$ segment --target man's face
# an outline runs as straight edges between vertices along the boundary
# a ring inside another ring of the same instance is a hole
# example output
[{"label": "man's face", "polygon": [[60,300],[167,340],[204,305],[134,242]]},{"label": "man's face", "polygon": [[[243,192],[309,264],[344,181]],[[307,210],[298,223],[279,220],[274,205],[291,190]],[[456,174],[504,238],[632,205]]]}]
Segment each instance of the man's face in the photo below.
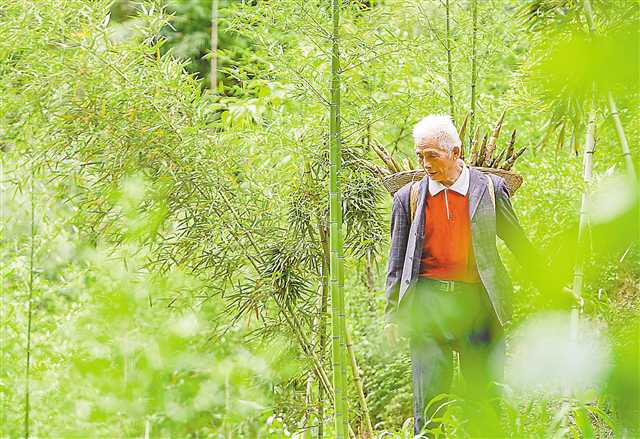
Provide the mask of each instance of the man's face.
[{"label": "man's face", "polygon": [[445,180],[452,175],[456,168],[456,163],[459,156],[460,148],[454,147],[451,153],[448,153],[446,148],[441,147],[437,140],[428,139],[416,144],[415,151],[419,161],[432,179],[436,181],[440,181]]}]

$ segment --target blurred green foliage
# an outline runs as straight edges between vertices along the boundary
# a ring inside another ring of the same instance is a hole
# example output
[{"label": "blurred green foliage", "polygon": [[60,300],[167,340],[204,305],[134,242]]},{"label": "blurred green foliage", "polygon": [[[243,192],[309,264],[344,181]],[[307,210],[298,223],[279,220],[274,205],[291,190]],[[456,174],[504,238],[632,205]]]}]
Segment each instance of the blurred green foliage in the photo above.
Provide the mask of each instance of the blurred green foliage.
[{"label": "blurred green foliage", "polygon": [[[2,157],[2,305],[1,436],[24,435],[26,340],[30,275],[34,277],[30,379],[30,423],[32,436],[185,437],[276,437],[317,434],[318,392],[312,364],[287,316],[295,315],[315,354],[320,355],[318,300],[323,252],[320,232],[326,225],[329,42],[326,36],[330,18],[327,4],[289,0],[274,2],[220,2],[218,94],[206,93],[211,2],[44,1],[39,4],[21,0],[1,6],[0,75],[0,145]],[[517,128],[520,145],[529,149],[516,168],[526,182],[512,201],[525,229],[549,262],[541,288],[501,245],[500,250],[516,282],[515,315],[508,334],[539,312],[567,310],[573,301],[563,288],[570,284],[577,250],[585,252],[584,316],[600,329],[611,346],[612,364],[604,381],[587,392],[566,397],[520,394],[506,387],[502,419],[488,427],[504,430],[511,437],[634,437],[638,430],[638,353],[640,262],[637,183],[622,179],[623,161],[604,92],[615,92],[634,161],[638,165],[638,7],[631,2],[592,1],[599,31],[592,37],[586,33],[581,2],[489,0],[480,2],[478,122],[484,131],[507,108],[506,129]],[[411,127],[422,115],[448,109],[446,57],[442,43],[444,12],[439,2],[392,0],[383,2],[344,2],[342,33],[344,173],[348,321],[371,415],[377,433],[411,437],[410,362],[406,346],[384,347],[381,333],[389,200],[361,160],[377,161],[369,145],[379,141],[399,160],[413,156]],[[583,248],[576,245],[586,107],[592,82],[599,88],[596,154],[590,213],[593,220]],[[453,74],[458,123],[470,102],[470,7],[467,1],[452,3]],[[477,437],[462,395],[441,414],[451,437]],[[363,420],[352,382],[348,395],[353,430],[360,435]],[[331,438],[330,401],[324,394],[325,436]]]}]

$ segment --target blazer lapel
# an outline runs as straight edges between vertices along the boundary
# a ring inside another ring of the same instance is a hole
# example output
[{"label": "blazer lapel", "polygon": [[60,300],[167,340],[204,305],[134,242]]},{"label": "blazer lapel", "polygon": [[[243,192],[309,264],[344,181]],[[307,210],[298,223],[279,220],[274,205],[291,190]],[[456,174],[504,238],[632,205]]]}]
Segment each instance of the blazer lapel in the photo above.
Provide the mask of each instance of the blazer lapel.
[{"label": "blazer lapel", "polygon": [[469,167],[470,172],[469,193],[469,217],[471,222],[478,207],[484,193],[488,185],[486,178],[482,172],[475,169],[476,168]]},{"label": "blazer lapel", "polygon": [[419,221],[414,221],[419,229],[416,229],[420,232],[418,237],[422,237],[424,229],[425,219],[425,205],[428,189],[429,177],[426,173],[421,182],[419,188],[418,199],[416,205],[416,216]]},{"label": "blazer lapel", "polygon": [[411,225],[408,243],[406,251],[410,262],[405,268],[412,270],[410,272],[406,273],[409,279],[413,280],[415,274],[419,268],[422,245],[424,237],[425,211],[425,202],[428,189],[428,182],[429,178],[427,173],[422,179],[419,186],[418,198],[416,204],[415,216]]}]

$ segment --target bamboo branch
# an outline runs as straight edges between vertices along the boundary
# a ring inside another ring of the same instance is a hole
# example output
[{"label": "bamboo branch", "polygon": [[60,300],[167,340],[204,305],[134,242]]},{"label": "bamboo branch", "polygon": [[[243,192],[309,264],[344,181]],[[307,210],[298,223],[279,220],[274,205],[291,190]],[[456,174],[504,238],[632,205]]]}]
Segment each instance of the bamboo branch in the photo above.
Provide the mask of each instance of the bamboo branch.
[{"label": "bamboo branch", "polygon": [[344,328],[345,333],[346,345],[350,360],[351,369],[355,384],[358,394],[361,407],[365,420],[365,425],[369,438],[374,439],[374,433],[372,424],[364,392],[364,387],[360,376],[355,353],[353,349],[351,335],[346,327]]},{"label": "bamboo branch", "polygon": [[[289,306],[280,302],[277,297],[273,297],[275,302],[293,332],[304,353],[311,359],[314,372],[327,394],[334,398],[334,393],[331,384],[325,371],[322,365],[317,359],[313,353],[308,342],[300,329],[300,325],[295,315]],[[259,255],[259,249],[255,241],[251,238],[251,234],[246,231],[240,220],[238,215],[233,206],[221,190],[217,189],[229,211],[231,212],[237,226],[243,230],[247,236],[251,245],[256,251],[258,255],[256,259],[263,262]],[[253,259],[248,257],[249,260],[259,274],[261,271]],[[240,242],[236,236],[233,237]],[[244,252],[248,255],[248,252]]]},{"label": "bamboo branch", "polygon": [[211,16],[211,49],[210,72],[210,90],[215,92],[217,89],[217,57],[218,35],[218,0],[212,0],[211,7],[212,7]]},{"label": "bamboo branch", "polygon": [[289,303],[282,304],[276,298],[276,300],[281,308],[288,311],[282,313],[293,331],[301,346],[305,354],[311,359],[312,363],[320,382],[321,382],[325,391],[333,398],[335,394],[332,388],[331,383],[324,369],[315,355],[312,350],[309,343],[301,329],[301,325],[291,307]]},{"label": "bamboo branch", "polygon": [[473,132],[476,112],[477,77],[477,43],[478,21],[478,5],[477,0],[472,0],[472,57],[471,88],[470,131]]},{"label": "bamboo branch", "polygon": [[[95,57],[97,59],[117,73],[123,80],[131,86],[134,86],[129,80],[127,76],[117,67],[106,60],[97,54],[93,51],[83,45],[79,45],[79,47]],[[182,136],[175,125],[172,122],[166,115],[166,112],[161,110],[152,99],[149,102],[156,112],[161,119],[169,126],[181,142],[183,140]]]},{"label": "bamboo branch", "polygon": [[616,129],[618,136],[623,152],[624,157],[626,162],[627,172],[630,177],[632,181],[636,181],[636,175],[635,170],[626,136],[618,113],[617,106],[610,91],[608,94],[608,100],[611,113]]},{"label": "bamboo branch", "polygon": [[34,195],[35,189],[35,175],[33,157],[30,161],[30,241],[29,264],[28,295],[27,335],[25,378],[25,409],[24,422],[25,438],[28,439],[30,436],[30,382],[31,348],[32,319],[33,303],[34,277],[34,269],[35,237],[36,233],[35,224],[35,199]]}]

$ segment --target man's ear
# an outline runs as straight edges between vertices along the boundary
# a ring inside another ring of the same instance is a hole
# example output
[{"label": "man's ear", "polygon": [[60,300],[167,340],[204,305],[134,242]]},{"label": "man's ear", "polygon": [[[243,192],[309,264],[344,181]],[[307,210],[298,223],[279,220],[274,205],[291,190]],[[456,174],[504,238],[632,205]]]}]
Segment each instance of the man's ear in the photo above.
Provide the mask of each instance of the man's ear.
[{"label": "man's ear", "polygon": [[460,156],[461,150],[460,146],[455,146],[452,148],[451,157],[453,159],[458,159]]}]

